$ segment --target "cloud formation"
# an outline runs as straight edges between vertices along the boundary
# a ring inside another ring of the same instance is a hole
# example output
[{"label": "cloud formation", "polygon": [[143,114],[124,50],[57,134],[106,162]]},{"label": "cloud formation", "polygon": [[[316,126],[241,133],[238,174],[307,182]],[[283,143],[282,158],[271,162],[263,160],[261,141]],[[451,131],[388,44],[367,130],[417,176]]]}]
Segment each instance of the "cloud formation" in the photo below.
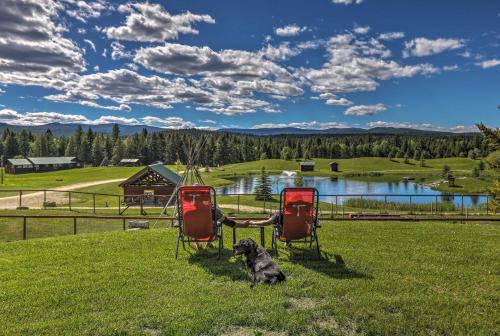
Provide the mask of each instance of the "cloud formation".
[{"label": "cloud formation", "polygon": [[129,3],[118,7],[119,11],[128,15],[123,26],[105,28],[104,31],[109,39],[146,42],[162,42],[167,40],[178,39],[180,34],[197,34],[200,32],[192,26],[197,22],[213,24],[216,21],[209,15],[200,15],[187,12],[177,15],[172,15],[168,12],[160,5],[146,2],[147,3]]},{"label": "cloud formation", "polygon": [[491,59],[478,63],[479,67],[480,66],[484,69],[486,69],[498,66],[500,65],[500,59]]},{"label": "cloud formation", "polygon": [[296,36],[303,32],[308,28],[306,27],[301,27],[295,24],[291,24],[286,26],[277,28],[275,29],[275,33],[277,36],[286,37],[291,37]]},{"label": "cloud formation", "polygon": [[365,116],[370,116],[380,112],[386,111],[387,109],[385,105],[381,103],[379,103],[375,105],[361,105],[353,106],[347,109],[344,113],[344,115]]},{"label": "cloud formation", "polygon": [[461,48],[465,46],[465,41],[462,39],[450,39],[440,38],[433,40],[425,38],[418,38],[405,43],[405,48],[403,52],[403,57],[407,58],[411,56],[418,57],[428,56],[438,54],[443,52],[447,50],[453,50]]}]

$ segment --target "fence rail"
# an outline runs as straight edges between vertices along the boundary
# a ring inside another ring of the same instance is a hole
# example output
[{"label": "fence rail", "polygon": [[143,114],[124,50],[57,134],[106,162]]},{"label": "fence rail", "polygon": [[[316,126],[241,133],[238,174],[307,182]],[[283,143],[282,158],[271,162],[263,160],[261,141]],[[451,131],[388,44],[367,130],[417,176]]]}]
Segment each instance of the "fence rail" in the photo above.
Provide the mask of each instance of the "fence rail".
[{"label": "fence rail", "polygon": [[[104,216],[82,215],[32,215],[0,214],[0,241],[26,240],[32,238],[37,238],[61,235],[76,235],[81,233],[80,227],[84,233],[123,230],[127,230],[127,221],[134,220],[150,221],[154,223],[162,223],[157,227],[172,227],[177,218],[170,216],[155,217],[153,216]],[[339,217],[320,216],[320,221],[326,222],[331,221],[373,221],[396,222],[415,222],[428,221],[451,222],[467,223],[468,222],[500,222],[500,217],[470,216],[444,216],[440,217],[434,216],[421,217],[409,216],[398,217],[394,216],[384,217]],[[236,220],[259,219],[263,217],[247,216],[231,217]],[[96,226],[92,229],[91,225],[88,221],[95,221]],[[50,224],[43,223],[43,220],[51,220]],[[10,221],[2,223],[2,221],[6,219]],[[83,223],[86,219],[88,223]],[[17,224],[14,220],[18,220]]]}]

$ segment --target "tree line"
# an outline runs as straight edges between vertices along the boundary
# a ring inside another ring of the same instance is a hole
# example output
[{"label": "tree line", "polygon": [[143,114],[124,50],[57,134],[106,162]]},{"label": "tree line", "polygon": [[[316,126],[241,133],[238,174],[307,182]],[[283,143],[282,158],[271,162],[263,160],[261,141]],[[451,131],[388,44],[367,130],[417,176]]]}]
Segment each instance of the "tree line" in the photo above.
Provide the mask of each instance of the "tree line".
[{"label": "tree line", "polygon": [[218,131],[186,130],[171,130],[160,132],[149,132],[145,129],[138,133],[128,136],[121,136],[119,125],[114,125],[111,134],[97,134],[90,128],[84,130],[79,125],[72,136],[54,136],[49,128],[44,134],[35,134],[25,130],[18,132],[5,129],[0,138],[0,153],[5,159],[29,156],[37,157],[44,156],[75,156],[87,165],[100,165],[104,159],[116,164],[123,158],[138,158],[146,165],[160,160],[170,165],[177,162],[186,163],[190,155],[189,144],[194,148],[203,144],[197,158],[197,164],[213,166],[264,159],[282,158],[287,160],[317,158],[327,158],[382,157],[420,160],[450,157],[467,157],[474,158],[488,156],[490,149],[482,134],[432,135],[307,135],[257,136],[228,133]]}]

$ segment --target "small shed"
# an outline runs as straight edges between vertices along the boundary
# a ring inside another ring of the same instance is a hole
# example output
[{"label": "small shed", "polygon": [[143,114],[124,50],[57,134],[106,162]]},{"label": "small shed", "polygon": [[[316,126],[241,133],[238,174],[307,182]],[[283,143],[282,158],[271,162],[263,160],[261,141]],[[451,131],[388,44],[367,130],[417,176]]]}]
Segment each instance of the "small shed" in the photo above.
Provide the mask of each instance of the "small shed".
[{"label": "small shed", "polygon": [[164,204],[170,197],[174,191],[177,185],[180,181],[181,177],[166,167],[165,167],[163,163],[157,163],[148,166],[121,183],[120,184],[124,192],[124,202],[129,205],[138,204]]},{"label": "small shed", "polygon": [[338,163],[336,162],[331,162],[329,163],[331,171],[332,172],[338,172]]},{"label": "small shed", "polygon": [[125,158],[127,159],[123,159],[118,163],[118,167],[119,166],[131,167],[140,166],[140,159],[136,158]]},{"label": "small shed", "polygon": [[33,164],[28,160],[24,158],[22,159],[8,159],[5,163],[5,171],[8,173],[13,174],[24,173],[33,172]]},{"label": "small shed", "polygon": [[314,171],[315,166],[315,162],[311,162],[311,161],[309,162],[301,162],[299,163],[300,169],[300,171],[304,172],[309,171]]}]

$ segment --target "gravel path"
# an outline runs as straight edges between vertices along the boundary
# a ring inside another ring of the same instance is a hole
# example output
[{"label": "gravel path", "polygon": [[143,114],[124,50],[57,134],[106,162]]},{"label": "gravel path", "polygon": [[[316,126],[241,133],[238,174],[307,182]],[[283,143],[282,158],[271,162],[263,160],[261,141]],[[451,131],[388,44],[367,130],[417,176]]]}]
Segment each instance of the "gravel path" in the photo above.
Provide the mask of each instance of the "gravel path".
[{"label": "gravel path", "polygon": [[[47,201],[54,202],[58,205],[68,203],[68,194],[63,192],[57,192],[60,191],[71,191],[103,184],[119,182],[123,181],[125,179],[114,179],[110,180],[104,180],[78,183],[50,189],[54,191],[47,191]],[[22,205],[31,208],[42,208],[44,195],[43,191],[39,192],[34,192],[22,196]],[[0,209],[16,209],[19,205],[19,196],[11,196],[0,198]]]}]

